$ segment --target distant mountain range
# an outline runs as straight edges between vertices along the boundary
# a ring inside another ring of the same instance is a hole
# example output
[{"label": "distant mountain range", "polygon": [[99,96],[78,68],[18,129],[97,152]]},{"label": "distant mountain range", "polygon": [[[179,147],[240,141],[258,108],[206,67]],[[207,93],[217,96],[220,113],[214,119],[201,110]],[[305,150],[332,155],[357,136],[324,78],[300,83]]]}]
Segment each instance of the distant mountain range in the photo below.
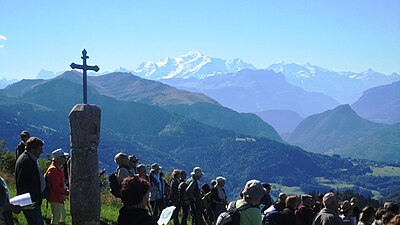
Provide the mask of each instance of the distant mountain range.
[{"label": "distant mountain range", "polygon": [[380,85],[387,84],[400,80],[400,73],[394,73],[388,76],[374,71],[370,69],[360,73],[348,72],[336,72],[317,66],[309,64],[302,65],[294,63],[277,63],[266,68],[276,72],[284,74],[288,82],[292,84],[300,87],[307,91],[320,92],[332,97],[342,103],[353,103],[361,96],[364,90]]},{"label": "distant mountain range", "polygon": [[362,118],[353,111],[349,105],[341,105],[334,109],[318,114],[310,116],[303,120],[296,128],[288,140],[289,143],[299,146],[309,151],[326,154],[338,154],[342,156],[357,158],[363,158],[372,160],[395,161],[400,161],[400,156],[399,152],[400,146],[400,123],[392,125],[382,124],[375,123]]},{"label": "distant mountain range", "polygon": [[170,79],[161,81],[169,85],[182,89],[200,92],[215,99],[222,105],[240,112],[254,112],[266,110],[290,110],[295,112],[304,117],[313,114],[328,110],[340,104],[330,97],[323,94],[311,92],[307,92],[302,89],[287,82],[281,73],[276,73],[270,70],[254,70],[246,69],[235,73],[223,74],[217,76],[213,76],[202,79]]},{"label": "distant mountain range", "polygon": [[255,69],[253,65],[244,62],[240,59],[227,60],[206,56],[197,51],[190,51],[190,52],[182,56],[174,58],[164,58],[157,62],[144,62],[131,72],[145,78],[155,80],[163,79],[180,78],[184,79],[187,78],[194,78],[201,79],[219,74],[234,72],[244,69]]},{"label": "distant mountain range", "polygon": [[[247,114],[239,113],[221,106],[214,100],[204,95],[180,90],[169,86],[159,82],[143,79],[128,73],[112,73],[107,75],[97,76],[88,76],[88,84],[91,88],[90,91],[122,101],[132,101],[156,106],[160,106],[171,111],[185,116],[214,127],[232,130],[238,133],[258,137],[264,137],[278,141],[283,141],[273,127],[266,123],[254,114]],[[76,84],[81,84],[82,80],[82,75],[74,71],[70,71],[50,80],[23,80],[2,90],[5,95],[9,97],[21,97],[40,86],[53,82],[56,80],[72,82]]]},{"label": "distant mountain range", "polygon": [[17,82],[19,80],[15,79],[7,80],[7,79],[3,77],[4,78],[0,79],[0,89],[1,89],[9,85],[10,84]]},{"label": "distant mountain range", "polygon": [[400,122],[400,80],[391,84],[384,85],[372,88],[365,91],[358,101],[352,104],[352,108],[361,116],[365,118],[375,122],[392,124]]},{"label": "distant mountain range", "polygon": [[[117,90],[112,91],[110,86],[102,85],[101,79],[112,81],[113,76],[125,74],[113,74],[96,79],[89,77],[88,102],[97,105],[102,109],[101,122],[101,135],[99,149],[100,165],[110,172],[115,168],[113,157],[116,152],[123,151],[136,154],[143,163],[159,162],[168,172],[170,168],[179,168],[189,171],[195,166],[201,166],[206,174],[204,179],[209,180],[219,175],[227,178],[227,189],[231,198],[235,195],[247,180],[255,178],[265,181],[283,185],[300,187],[302,191],[309,192],[314,190],[327,191],[332,188],[320,184],[316,178],[337,179],[352,185],[357,180],[358,190],[371,194],[371,190],[380,191],[388,187],[372,186],[370,190],[366,185],[368,178],[367,173],[371,171],[368,165],[354,165],[349,160],[306,152],[299,148],[265,138],[244,135],[225,129],[220,129],[168,110],[162,107],[174,107],[180,104],[157,105],[150,102],[146,103],[119,100],[105,95],[106,90],[116,95]],[[68,114],[74,105],[81,102],[82,86],[73,80],[83,79],[74,72],[68,72],[54,79],[48,80],[21,81],[0,91],[0,128],[1,132],[0,139],[6,140],[8,149],[12,149],[17,145],[19,131],[27,129],[32,135],[42,137],[46,143],[44,150],[46,155],[59,146],[69,150],[69,137]],[[125,81],[131,79],[137,82],[148,82],[146,87],[150,88],[158,84],[145,81],[136,77],[125,77]],[[175,91],[177,92],[166,92],[166,95],[187,94],[191,93]],[[220,105],[208,101],[193,104],[209,104],[215,107]],[[148,96],[157,96],[163,94],[150,90]],[[182,104],[188,107],[191,104]]]}]

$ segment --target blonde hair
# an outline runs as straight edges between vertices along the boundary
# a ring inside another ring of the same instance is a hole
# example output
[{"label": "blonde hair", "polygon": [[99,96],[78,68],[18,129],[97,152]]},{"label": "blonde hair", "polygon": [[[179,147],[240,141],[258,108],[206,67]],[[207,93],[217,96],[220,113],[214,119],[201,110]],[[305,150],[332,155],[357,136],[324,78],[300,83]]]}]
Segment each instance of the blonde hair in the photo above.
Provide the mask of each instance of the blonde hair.
[{"label": "blonde hair", "polygon": [[297,197],[295,196],[288,196],[286,199],[285,203],[286,207],[290,207],[294,209],[295,207],[296,209],[296,205]]}]

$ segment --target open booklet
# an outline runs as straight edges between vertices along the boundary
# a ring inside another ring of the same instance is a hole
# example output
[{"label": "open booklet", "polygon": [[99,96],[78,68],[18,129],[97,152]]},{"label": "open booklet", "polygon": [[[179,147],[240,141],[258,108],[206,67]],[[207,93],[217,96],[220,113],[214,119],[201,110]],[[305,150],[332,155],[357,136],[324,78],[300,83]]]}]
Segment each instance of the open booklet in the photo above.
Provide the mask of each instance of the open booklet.
[{"label": "open booklet", "polygon": [[25,209],[28,209],[33,208],[35,203],[32,202],[31,198],[30,193],[24,193],[26,194],[19,195],[15,197],[10,199],[10,204],[22,206],[24,210]]},{"label": "open booklet", "polygon": [[173,213],[176,207],[175,206],[171,206],[169,207],[168,207],[163,210],[157,223],[159,224],[157,225],[167,225],[172,216]]}]

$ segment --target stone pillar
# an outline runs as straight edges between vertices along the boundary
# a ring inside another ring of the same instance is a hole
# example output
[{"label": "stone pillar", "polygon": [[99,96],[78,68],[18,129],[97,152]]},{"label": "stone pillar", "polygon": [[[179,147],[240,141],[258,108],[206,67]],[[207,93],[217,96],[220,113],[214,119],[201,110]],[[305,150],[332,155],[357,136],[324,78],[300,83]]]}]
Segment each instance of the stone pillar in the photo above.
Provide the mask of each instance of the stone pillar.
[{"label": "stone pillar", "polygon": [[100,133],[100,125],[101,109],[94,105],[83,104],[79,104],[74,106],[69,115],[70,125],[70,139],[71,151],[70,174],[70,204],[72,220],[72,225],[100,225],[100,208],[101,210],[99,175],[98,148]]}]

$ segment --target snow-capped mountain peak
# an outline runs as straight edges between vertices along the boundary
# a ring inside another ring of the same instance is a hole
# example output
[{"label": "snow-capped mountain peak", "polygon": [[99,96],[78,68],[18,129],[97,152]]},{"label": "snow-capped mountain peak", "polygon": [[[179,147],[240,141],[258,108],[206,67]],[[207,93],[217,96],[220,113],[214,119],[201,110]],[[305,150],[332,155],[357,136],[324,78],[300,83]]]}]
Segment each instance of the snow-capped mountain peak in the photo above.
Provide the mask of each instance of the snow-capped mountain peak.
[{"label": "snow-capped mountain peak", "polygon": [[175,58],[164,58],[156,62],[145,62],[140,64],[133,72],[142,77],[155,80],[177,78],[193,78],[202,79],[206,77],[224,73],[232,73],[244,69],[256,69],[251,64],[245,63],[242,59],[225,60],[204,55],[198,51],[193,50],[185,54]]}]

